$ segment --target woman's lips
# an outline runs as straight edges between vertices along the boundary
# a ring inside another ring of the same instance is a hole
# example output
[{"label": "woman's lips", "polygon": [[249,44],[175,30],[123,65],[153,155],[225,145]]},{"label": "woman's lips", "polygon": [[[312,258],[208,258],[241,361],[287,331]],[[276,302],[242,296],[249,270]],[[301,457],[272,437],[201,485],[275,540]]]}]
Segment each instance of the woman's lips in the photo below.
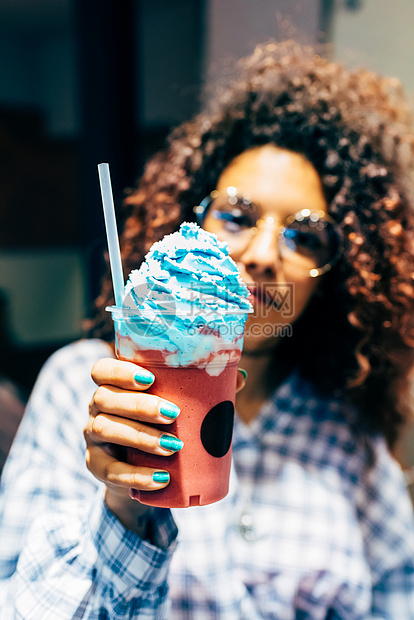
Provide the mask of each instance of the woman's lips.
[{"label": "woman's lips", "polygon": [[272,305],[274,301],[272,297],[267,293],[264,286],[254,284],[256,285],[246,285],[250,293],[248,299],[252,304],[256,303],[268,305]]}]

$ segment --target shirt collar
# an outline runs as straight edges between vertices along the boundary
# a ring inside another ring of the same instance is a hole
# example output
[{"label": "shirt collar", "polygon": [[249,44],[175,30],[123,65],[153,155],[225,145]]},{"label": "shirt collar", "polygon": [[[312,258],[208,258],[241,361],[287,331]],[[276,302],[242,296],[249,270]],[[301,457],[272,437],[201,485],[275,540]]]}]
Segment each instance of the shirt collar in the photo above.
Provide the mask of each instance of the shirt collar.
[{"label": "shirt collar", "polygon": [[236,417],[233,444],[234,448],[243,445],[263,445],[272,442],[272,436],[282,433],[292,422],[292,417],[298,417],[304,413],[311,414],[314,419],[322,421],[328,417],[346,417],[349,423],[356,420],[356,411],[350,403],[346,403],[343,396],[338,392],[328,395],[321,395],[310,381],[306,379],[295,368],[275,390],[272,395],[262,406],[257,416],[248,424],[244,423],[237,415]]},{"label": "shirt collar", "polygon": [[264,402],[256,417],[247,424],[242,421],[237,415],[236,417],[233,443],[234,447],[251,443],[261,444],[266,435],[273,432],[279,431],[283,422],[287,415],[291,416],[299,406],[303,404],[303,397],[299,396],[300,392],[298,385],[300,382],[297,371],[292,371],[285,379],[275,390],[270,398]]}]

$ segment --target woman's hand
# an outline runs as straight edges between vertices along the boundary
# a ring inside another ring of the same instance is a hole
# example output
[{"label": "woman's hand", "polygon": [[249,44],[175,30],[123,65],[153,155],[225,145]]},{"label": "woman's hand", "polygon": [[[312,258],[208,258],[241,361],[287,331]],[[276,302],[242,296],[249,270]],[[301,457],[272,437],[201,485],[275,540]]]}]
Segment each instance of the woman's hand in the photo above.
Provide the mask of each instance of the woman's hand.
[{"label": "woman's hand", "polygon": [[[173,450],[165,447],[165,436],[175,437],[168,431],[168,425],[172,423],[179,413],[179,407],[154,395],[145,393],[155,379],[151,373],[131,362],[120,361],[112,358],[104,358],[94,364],[91,374],[98,387],[89,406],[89,419],[84,431],[86,443],[86,461],[89,469],[97,479],[105,483],[107,488],[105,498],[108,507],[127,528],[142,534],[145,520],[142,518],[149,509],[130,498],[129,488],[148,491],[165,487],[169,481],[157,482],[153,475],[160,470],[130,465],[116,458],[117,447],[133,447],[153,454],[169,456],[178,450],[180,443]],[[166,425],[165,432],[147,425],[148,422]]]},{"label": "woman's hand", "polygon": [[[108,507],[124,526],[142,535],[144,534],[147,512],[151,509],[130,498],[129,488],[148,491],[164,488],[168,483],[168,457],[166,461],[166,470],[161,471],[165,480],[160,483],[160,470],[128,464],[117,458],[117,450],[127,447],[133,447],[149,453],[169,457],[182,447],[182,442],[168,431],[168,425],[174,421],[179,413],[179,409],[175,404],[152,394],[144,393],[154,382],[154,376],[143,368],[133,363],[110,358],[104,358],[95,363],[91,372],[93,379],[98,386],[90,404],[89,419],[84,431],[86,443],[86,460],[88,468],[94,476],[106,485],[105,501]],[[236,390],[241,390],[245,382],[245,375],[239,371]],[[165,425],[165,431],[150,426],[146,423],[155,423]],[[166,442],[166,436],[173,440],[170,446]]]}]

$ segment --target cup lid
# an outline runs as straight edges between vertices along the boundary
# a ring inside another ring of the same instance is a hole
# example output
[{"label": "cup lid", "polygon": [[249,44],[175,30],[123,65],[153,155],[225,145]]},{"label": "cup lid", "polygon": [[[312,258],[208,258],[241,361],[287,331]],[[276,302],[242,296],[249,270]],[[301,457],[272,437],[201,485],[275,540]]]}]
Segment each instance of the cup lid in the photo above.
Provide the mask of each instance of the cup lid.
[{"label": "cup lid", "polygon": [[105,307],[105,310],[121,317],[131,318],[138,317],[148,318],[157,315],[181,316],[186,317],[203,316],[210,317],[219,315],[242,316],[249,314],[253,312],[253,308],[249,308],[243,309],[236,306],[233,308],[224,308],[211,306],[207,308],[198,308],[195,306],[190,306],[187,311],[173,302],[163,302],[162,306],[143,308],[128,308],[114,305]]}]

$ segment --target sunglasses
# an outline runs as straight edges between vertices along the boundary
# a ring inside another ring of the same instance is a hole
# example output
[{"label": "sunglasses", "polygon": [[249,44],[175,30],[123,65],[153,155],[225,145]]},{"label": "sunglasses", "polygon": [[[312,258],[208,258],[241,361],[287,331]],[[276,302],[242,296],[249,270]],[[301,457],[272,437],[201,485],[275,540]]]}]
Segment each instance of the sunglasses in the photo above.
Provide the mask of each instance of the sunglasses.
[{"label": "sunglasses", "polygon": [[214,189],[194,210],[198,224],[205,229],[216,234],[220,240],[227,242],[230,255],[240,255],[247,247],[260,228],[264,227],[274,229],[278,239],[278,255],[281,261],[298,271],[313,277],[323,275],[331,269],[340,257],[342,248],[341,237],[335,222],[328,214],[323,211],[304,208],[288,216],[281,224],[272,217],[261,217],[259,208],[247,197],[239,194],[236,188],[231,186],[223,194]]}]

